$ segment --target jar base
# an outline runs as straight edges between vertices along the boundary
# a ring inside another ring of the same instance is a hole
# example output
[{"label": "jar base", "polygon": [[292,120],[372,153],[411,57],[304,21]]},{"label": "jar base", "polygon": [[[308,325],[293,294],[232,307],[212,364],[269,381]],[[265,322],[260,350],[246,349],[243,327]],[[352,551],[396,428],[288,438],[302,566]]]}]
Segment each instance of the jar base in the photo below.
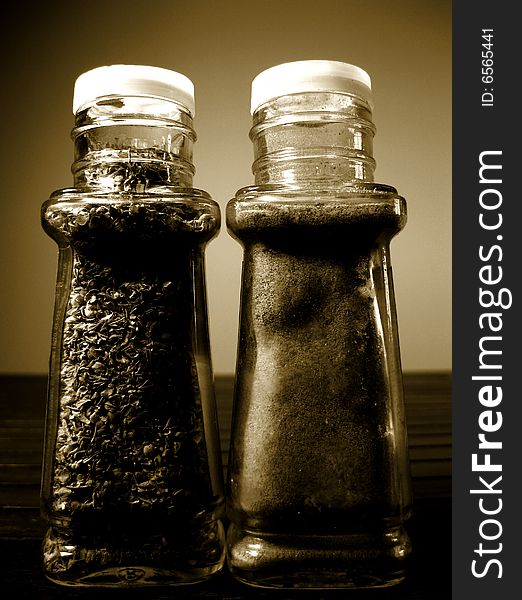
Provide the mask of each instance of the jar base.
[{"label": "jar base", "polygon": [[113,588],[167,586],[180,586],[200,583],[217,574],[223,569],[225,556],[224,541],[224,530],[221,523],[217,521],[215,536],[199,549],[178,546],[172,547],[159,543],[125,544],[120,548],[103,546],[95,543],[82,545],[73,543],[71,539],[50,527],[43,540],[43,572],[47,579],[59,585],[71,587],[98,587]]},{"label": "jar base", "polygon": [[69,587],[89,587],[112,588],[139,587],[166,586],[181,586],[198,584],[221,572],[223,564],[219,563],[203,569],[183,570],[185,571],[152,568],[145,565],[136,565],[125,567],[117,567],[90,573],[74,579],[66,575],[62,577],[44,571],[47,579],[56,584]]},{"label": "jar base", "polygon": [[397,585],[405,579],[407,560],[411,552],[409,536],[401,525],[384,531],[365,534],[341,535],[301,535],[271,534],[242,530],[232,524],[229,528],[227,538],[229,571],[237,580],[254,587],[291,589],[296,588],[328,589],[335,588],[379,588]]}]

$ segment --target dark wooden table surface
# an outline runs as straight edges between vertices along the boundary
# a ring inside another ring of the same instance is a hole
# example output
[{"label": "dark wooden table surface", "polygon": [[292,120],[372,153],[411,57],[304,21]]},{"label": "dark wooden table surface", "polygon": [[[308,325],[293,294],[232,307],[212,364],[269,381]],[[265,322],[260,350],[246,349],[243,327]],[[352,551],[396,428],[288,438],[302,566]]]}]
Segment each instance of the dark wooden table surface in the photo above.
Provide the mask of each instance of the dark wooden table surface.
[{"label": "dark wooden table surface", "polygon": [[[335,598],[414,600],[443,600],[451,597],[451,377],[449,373],[405,373],[404,380],[414,498],[414,516],[408,524],[414,550],[407,581],[399,586],[380,590],[308,591],[271,591],[255,589],[235,582],[226,572],[206,584],[179,588],[157,588],[138,591],[122,590],[91,590],[58,587],[45,579],[40,571],[40,546],[44,525],[39,514],[39,492],[46,396],[46,378],[42,376],[0,376],[0,596],[6,600],[16,599],[115,598],[129,597],[156,600],[171,598],[194,598],[231,600],[246,599],[282,599],[307,598],[311,600]],[[226,466],[229,441],[233,382],[231,377],[217,376],[216,386],[224,466]]]}]

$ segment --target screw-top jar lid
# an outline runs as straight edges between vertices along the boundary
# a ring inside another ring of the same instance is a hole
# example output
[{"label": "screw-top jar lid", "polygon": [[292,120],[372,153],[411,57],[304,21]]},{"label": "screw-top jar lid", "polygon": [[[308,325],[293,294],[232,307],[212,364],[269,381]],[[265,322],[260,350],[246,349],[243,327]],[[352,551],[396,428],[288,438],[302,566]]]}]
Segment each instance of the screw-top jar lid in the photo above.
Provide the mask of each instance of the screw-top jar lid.
[{"label": "screw-top jar lid", "polygon": [[257,75],[252,82],[251,95],[251,110],[252,114],[263,104],[280,96],[297,93],[308,92],[325,91],[355,94],[363,98],[372,109],[371,80],[367,72],[357,66],[343,62],[326,60],[306,60],[280,64],[266,70]]},{"label": "screw-top jar lid", "polygon": [[99,67],[86,72],[79,76],[75,83],[73,99],[73,110],[74,114],[94,103],[98,99],[105,96],[132,96],[153,97],[176,101],[182,105],[194,116],[195,111],[194,88],[192,81],[182,74],[168,69],[151,66],[118,64]]}]

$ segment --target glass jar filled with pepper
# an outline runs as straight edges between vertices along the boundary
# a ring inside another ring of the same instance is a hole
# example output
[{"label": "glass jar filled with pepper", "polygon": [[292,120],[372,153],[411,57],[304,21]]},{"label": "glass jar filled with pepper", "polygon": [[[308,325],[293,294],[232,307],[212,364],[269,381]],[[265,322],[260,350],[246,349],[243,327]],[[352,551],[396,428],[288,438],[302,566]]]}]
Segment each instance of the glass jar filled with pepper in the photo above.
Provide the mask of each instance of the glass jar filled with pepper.
[{"label": "glass jar filled with pepper", "polygon": [[411,546],[404,524],[410,513],[410,479],[396,315],[389,248],[390,239],[406,224],[406,203],[392,187],[374,182],[373,136],[371,84],[368,74],[356,66],[334,61],[302,61],[275,66],[253,79],[252,104],[255,185],[241,189],[227,207],[227,227],[244,248],[240,325],[233,422],[227,483],[227,513],[231,524],[227,536],[229,566],[233,575],[246,583],[267,587],[383,587],[402,581]]},{"label": "glass jar filled with pepper", "polygon": [[193,188],[194,92],[191,80],[168,69],[137,65],[113,65],[88,71],[76,80],[74,97],[74,187],[55,191],[42,208],[43,229],[59,244],[59,259],[52,343],[41,507],[48,526],[43,545],[43,568],[48,578],[64,585],[137,586],[193,583],[220,571],[224,562],[223,497],[220,453],[209,346],[205,292],[204,253],[207,242],[216,235],[220,224],[220,209],[207,193]]}]

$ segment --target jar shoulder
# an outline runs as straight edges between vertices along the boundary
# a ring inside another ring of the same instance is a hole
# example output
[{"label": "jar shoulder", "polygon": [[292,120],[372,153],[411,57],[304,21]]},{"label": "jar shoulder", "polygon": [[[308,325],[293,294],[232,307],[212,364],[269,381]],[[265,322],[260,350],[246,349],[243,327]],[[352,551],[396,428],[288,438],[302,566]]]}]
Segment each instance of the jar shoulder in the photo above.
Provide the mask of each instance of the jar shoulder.
[{"label": "jar shoulder", "polygon": [[226,219],[228,228],[237,235],[264,230],[312,229],[325,231],[331,228],[369,228],[373,231],[384,230],[389,231],[392,236],[405,226],[407,217],[407,202],[393,187],[374,183],[341,185],[339,186],[252,186],[240,189],[232,200],[227,204]]},{"label": "jar shoulder", "polygon": [[165,186],[142,193],[132,192],[103,192],[73,188],[66,188],[55,191],[42,206],[41,212],[42,226],[51,237],[62,236],[74,238],[76,234],[90,231],[94,233],[104,230],[118,232],[126,231],[147,232],[151,235],[189,233],[210,240],[220,229],[221,217],[219,205],[205,191],[194,188],[183,188],[171,186]]}]

